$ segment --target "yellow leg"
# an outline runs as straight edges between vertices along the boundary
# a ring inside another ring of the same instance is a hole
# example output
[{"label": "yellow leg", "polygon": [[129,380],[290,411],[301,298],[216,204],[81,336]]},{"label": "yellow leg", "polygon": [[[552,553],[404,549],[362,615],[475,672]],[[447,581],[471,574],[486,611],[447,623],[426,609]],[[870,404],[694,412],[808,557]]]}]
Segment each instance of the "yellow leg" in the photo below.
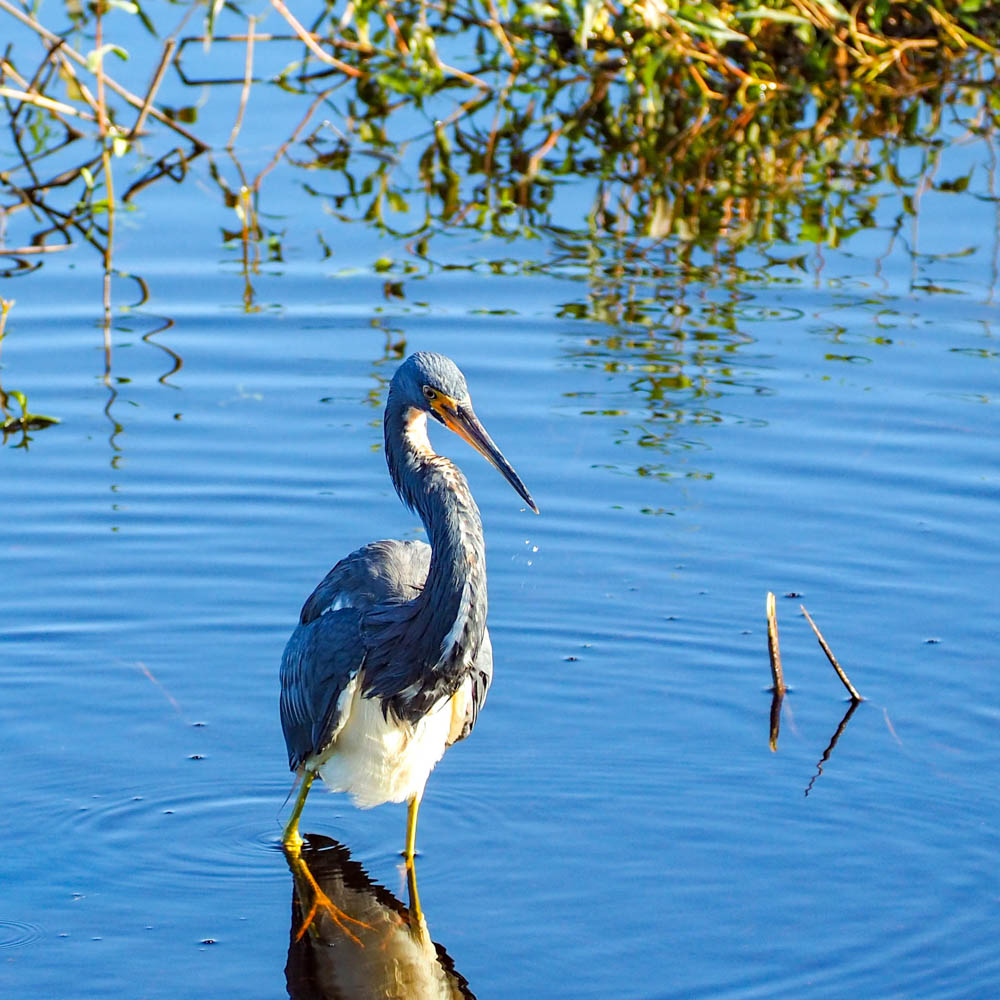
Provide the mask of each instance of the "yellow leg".
[{"label": "yellow leg", "polygon": [[422,792],[409,800],[408,807],[406,838],[404,857],[407,867],[411,868],[414,862],[417,818]]},{"label": "yellow leg", "polygon": [[300,790],[291,815],[283,831],[282,840],[283,846],[297,852],[301,846],[303,842],[298,830],[298,822],[302,811],[311,785],[315,777],[315,773],[310,771],[304,771]]}]

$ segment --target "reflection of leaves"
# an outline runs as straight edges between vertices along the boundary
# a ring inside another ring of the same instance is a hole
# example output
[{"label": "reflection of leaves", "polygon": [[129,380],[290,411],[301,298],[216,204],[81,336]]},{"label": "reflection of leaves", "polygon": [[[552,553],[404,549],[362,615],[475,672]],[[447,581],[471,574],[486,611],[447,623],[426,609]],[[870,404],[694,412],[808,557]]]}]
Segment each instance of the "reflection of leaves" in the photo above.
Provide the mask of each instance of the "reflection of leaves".
[{"label": "reflection of leaves", "polygon": [[[0,429],[5,443],[9,434],[22,433],[23,437],[15,447],[22,448],[27,448],[30,440],[27,435],[27,431],[40,430],[60,422],[57,418],[29,412],[27,399],[24,393],[14,390],[6,392],[0,388]],[[9,406],[10,400],[16,401],[21,410],[20,415],[14,415],[10,413]]]}]

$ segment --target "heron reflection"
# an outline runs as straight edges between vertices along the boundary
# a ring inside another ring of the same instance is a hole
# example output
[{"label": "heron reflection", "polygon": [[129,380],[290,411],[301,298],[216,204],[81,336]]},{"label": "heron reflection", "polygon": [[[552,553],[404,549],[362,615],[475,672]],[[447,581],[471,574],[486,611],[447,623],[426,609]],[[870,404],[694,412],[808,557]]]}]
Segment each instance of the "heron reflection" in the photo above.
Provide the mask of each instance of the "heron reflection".
[{"label": "heron reflection", "polygon": [[407,865],[409,907],[372,879],[360,864],[352,860],[347,847],[329,838],[309,833],[299,848],[284,852],[293,876],[292,919],[286,973],[287,991],[292,1000],[469,1000],[476,1000],[444,949],[432,942],[417,899],[415,866]]}]

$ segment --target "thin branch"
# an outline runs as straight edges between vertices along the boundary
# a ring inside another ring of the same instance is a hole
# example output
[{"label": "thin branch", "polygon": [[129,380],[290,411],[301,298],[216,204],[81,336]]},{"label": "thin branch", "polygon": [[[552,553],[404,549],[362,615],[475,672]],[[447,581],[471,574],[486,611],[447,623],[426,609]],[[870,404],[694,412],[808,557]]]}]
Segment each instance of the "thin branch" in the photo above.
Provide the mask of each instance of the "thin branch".
[{"label": "thin branch", "polygon": [[829,647],[820,631],[804,606],[800,604],[800,608],[813,630],[821,647],[835,671],[849,693],[853,701],[858,702],[864,700],[854,687]]}]

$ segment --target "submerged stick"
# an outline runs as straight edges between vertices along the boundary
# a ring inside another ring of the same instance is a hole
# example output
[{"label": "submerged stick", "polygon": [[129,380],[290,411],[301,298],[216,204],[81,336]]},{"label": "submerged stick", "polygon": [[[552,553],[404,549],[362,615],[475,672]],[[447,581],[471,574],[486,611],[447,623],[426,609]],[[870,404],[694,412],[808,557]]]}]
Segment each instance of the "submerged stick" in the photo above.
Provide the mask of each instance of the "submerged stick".
[{"label": "submerged stick", "polygon": [[820,631],[804,606],[800,604],[800,608],[814,632],[820,645],[841,681],[849,693],[853,701],[859,702],[864,700],[854,687],[850,680],[840,665]]}]

